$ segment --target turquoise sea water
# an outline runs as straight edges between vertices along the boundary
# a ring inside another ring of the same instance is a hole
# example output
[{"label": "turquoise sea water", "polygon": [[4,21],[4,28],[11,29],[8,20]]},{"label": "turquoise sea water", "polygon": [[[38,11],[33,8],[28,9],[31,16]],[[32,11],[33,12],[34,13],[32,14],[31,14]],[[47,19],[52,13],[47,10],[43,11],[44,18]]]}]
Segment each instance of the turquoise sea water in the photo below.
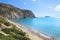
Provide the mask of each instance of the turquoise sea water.
[{"label": "turquoise sea water", "polygon": [[60,19],[56,18],[16,18],[11,20],[20,24],[33,29],[43,33],[48,35],[51,36],[58,38],[60,38]]}]

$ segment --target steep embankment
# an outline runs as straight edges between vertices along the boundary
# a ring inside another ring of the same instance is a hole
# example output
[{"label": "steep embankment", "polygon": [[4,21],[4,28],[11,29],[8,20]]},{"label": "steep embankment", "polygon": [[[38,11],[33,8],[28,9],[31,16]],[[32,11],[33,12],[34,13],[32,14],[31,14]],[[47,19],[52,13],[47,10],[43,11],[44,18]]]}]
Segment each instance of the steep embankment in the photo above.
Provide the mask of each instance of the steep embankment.
[{"label": "steep embankment", "polygon": [[8,18],[34,18],[36,16],[31,12],[33,11],[28,10],[24,10],[13,6],[8,4],[0,3],[0,15]]}]

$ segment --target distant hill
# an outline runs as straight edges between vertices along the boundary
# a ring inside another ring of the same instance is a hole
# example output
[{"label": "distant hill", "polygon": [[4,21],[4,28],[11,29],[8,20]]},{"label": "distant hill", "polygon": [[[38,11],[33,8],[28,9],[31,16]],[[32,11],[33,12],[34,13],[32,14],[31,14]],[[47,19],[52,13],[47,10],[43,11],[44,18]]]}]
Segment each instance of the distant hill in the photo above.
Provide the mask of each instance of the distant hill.
[{"label": "distant hill", "polygon": [[45,16],[45,18],[50,18],[50,16]]},{"label": "distant hill", "polygon": [[33,11],[28,10],[24,10],[13,6],[8,4],[2,3],[0,3],[0,15],[5,17],[8,18],[35,18],[35,15],[31,12]]}]

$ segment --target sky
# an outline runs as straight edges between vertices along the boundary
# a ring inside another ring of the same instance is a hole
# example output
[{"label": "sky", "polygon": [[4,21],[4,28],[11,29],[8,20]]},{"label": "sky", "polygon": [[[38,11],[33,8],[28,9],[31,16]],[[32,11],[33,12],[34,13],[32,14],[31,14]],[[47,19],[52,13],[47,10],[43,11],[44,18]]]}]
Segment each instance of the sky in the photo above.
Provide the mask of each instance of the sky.
[{"label": "sky", "polygon": [[60,18],[60,0],[0,0],[1,4],[2,3],[10,4],[21,9],[31,10],[35,15],[37,17],[42,17],[49,16],[57,18]]}]

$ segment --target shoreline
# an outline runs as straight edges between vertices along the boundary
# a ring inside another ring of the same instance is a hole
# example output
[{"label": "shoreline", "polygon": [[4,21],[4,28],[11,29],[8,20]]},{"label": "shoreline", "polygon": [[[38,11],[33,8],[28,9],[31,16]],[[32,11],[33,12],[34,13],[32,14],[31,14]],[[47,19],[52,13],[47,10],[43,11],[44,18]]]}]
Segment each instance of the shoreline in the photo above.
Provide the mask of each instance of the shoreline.
[{"label": "shoreline", "polygon": [[21,29],[22,31],[26,32],[30,39],[33,40],[58,40],[53,37],[51,37],[47,35],[46,35],[35,30],[30,28],[28,28],[19,24],[15,22],[13,22],[9,20],[7,21],[13,24],[17,26],[16,27]]}]

